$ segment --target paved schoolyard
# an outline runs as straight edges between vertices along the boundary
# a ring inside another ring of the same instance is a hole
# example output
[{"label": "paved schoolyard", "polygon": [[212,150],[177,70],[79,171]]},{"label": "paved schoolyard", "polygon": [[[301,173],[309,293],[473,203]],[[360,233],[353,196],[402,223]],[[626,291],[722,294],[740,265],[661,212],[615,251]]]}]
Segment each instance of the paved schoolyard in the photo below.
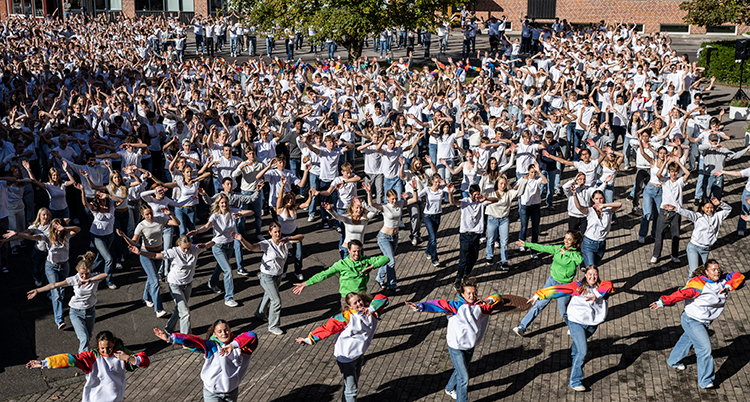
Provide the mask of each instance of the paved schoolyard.
[{"label": "paved schoolyard", "polygon": [[[617,292],[611,297],[609,316],[589,341],[589,360],[583,369],[590,392],[576,393],[568,388],[570,339],[553,303],[531,325],[525,338],[516,337],[510,329],[519,322],[524,311],[508,309],[492,315],[486,337],[476,349],[471,367],[470,399],[474,401],[525,401],[532,400],[623,401],[637,399],[653,401],[744,401],[749,390],[750,336],[744,328],[749,319],[744,306],[750,305],[750,290],[744,289],[731,295],[724,314],[711,326],[718,390],[702,390],[698,387],[694,356],[687,358],[687,370],[679,372],[668,367],[665,360],[682,331],[680,324],[681,305],[650,312],[648,305],[660,295],[674,290],[685,282],[687,274],[686,248],[693,225],[683,219],[680,264],[648,264],[654,243],[637,244],[638,216],[626,215],[631,206],[623,197],[635,173],[618,175],[616,195],[624,202],[624,211],[610,235],[600,276],[613,281]],[[257,278],[259,255],[244,254],[252,275],[248,277],[235,276],[237,308],[224,307],[222,299],[204,286],[216,263],[209,251],[202,255],[191,302],[194,334],[202,334],[215,318],[227,319],[236,332],[252,330],[259,334],[259,347],[240,389],[241,401],[338,400],[342,385],[333,353],[333,338],[312,346],[300,346],[293,342],[340,310],[336,278],[308,288],[299,297],[291,293],[291,280],[282,284],[282,336],[273,336],[252,315],[262,295]],[[441,223],[438,245],[442,267],[434,268],[424,256],[424,245],[413,247],[403,239],[398,248],[397,271],[403,291],[391,299],[366,358],[360,382],[361,401],[404,401],[451,400],[442,392],[452,369],[445,341],[446,319],[440,316],[414,313],[402,302],[456,297],[451,285],[458,256],[458,210],[447,207]],[[0,397],[23,401],[78,400],[83,383],[76,369],[33,371],[21,368],[28,359],[77,350],[78,342],[70,326],[61,333],[55,328],[47,299],[24,300],[25,291],[31,287],[27,257],[13,259],[13,273],[0,284],[0,317],[8,328],[0,333],[2,360],[0,371]],[[166,324],[139,301],[146,275],[136,266],[114,274],[119,290],[100,290],[95,331],[110,329],[135,351],[145,351],[154,358],[151,367],[128,375],[126,401],[202,401],[200,378],[201,357],[155,339],[150,329]],[[527,298],[547,279],[551,258],[532,259],[511,251],[512,271],[505,273],[478,264],[473,273],[479,278],[481,295],[495,292]],[[726,271],[746,271],[749,239],[736,237],[740,195],[746,179],[726,178],[724,199],[734,207],[710,256],[719,260]],[[304,274],[308,277],[337,261],[336,231],[320,229],[319,221],[309,224],[303,216],[298,223],[306,236]],[[540,243],[560,243],[567,228],[564,198],[558,198],[553,212],[543,210]],[[726,130],[736,138],[726,143],[734,150],[742,146],[744,122],[729,123]],[[368,227],[366,255],[380,254],[375,241],[380,220]],[[734,89],[725,89],[708,100],[711,105],[726,105]],[[727,165],[733,171],[750,166],[748,156]],[[174,308],[165,285],[161,284],[166,311]],[[511,223],[511,241],[516,239],[519,223]],[[691,200],[694,186],[688,186],[684,199]],[[80,238],[74,248],[80,250],[86,246]]]}]

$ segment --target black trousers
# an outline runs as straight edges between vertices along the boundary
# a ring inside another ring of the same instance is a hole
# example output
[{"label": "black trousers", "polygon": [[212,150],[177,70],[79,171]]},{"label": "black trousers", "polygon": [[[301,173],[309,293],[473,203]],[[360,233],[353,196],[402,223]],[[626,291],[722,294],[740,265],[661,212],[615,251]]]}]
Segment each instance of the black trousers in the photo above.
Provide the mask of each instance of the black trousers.
[{"label": "black trousers", "polygon": [[469,276],[478,258],[480,245],[480,239],[481,235],[477,233],[460,233],[460,251],[456,282],[460,282],[464,276]]},{"label": "black trousers", "polygon": [[671,237],[671,257],[677,257],[679,252],[679,243],[680,231],[681,217],[677,212],[660,209],[656,225],[656,232],[653,256],[659,258],[661,255],[664,237],[664,233],[668,227],[669,228]]}]

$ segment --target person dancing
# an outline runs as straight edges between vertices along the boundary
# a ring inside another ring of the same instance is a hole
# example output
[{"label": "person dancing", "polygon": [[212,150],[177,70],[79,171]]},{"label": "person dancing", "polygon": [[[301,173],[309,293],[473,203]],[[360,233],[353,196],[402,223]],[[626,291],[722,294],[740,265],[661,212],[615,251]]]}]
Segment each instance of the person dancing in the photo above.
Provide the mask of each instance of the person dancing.
[{"label": "person dancing", "polygon": [[562,297],[571,297],[567,309],[567,322],[572,340],[571,350],[572,364],[569,385],[573,390],[580,392],[587,390],[583,383],[583,373],[582,368],[588,348],[587,340],[597,330],[598,326],[606,319],[608,308],[608,297],[615,292],[611,281],[602,281],[599,276],[599,271],[596,266],[590,265],[585,269],[585,277],[580,281],[562,285],[556,285],[538,290],[527,303],[534,304],[539,300],[543,300]]},{"label": "person dancing", "polygon": [[237,401],[239,390],[239,386],[250,365],[252,354],[257,350],[258,344],[257,335],[253,332],[245,332],[235,336],[232,332],[226,320],[218,319],[208,329],[204,339],[198,336],[180,333],[169,333],[157,328],[153,330],[155,335],[166,342],[179,345],[195,352],[202,353],[205,360],[200,375],[203,385],[203,396],[205,402],[224,402]]},{"label": "person dancing", "polygon": [[445,389],[446,394],[454,398],[459,402],[468,402],[468,386],[469,380],[468,365],[471,360],[475,346],[481,342],[489,323],[489,316],[495,308],[502,305],[506,302],[499,294],[495,293],[482,300],[477,297],[476,279],[472,277],[463,277],[457,289],[459,293],[459,300],[451,301],[440,299],[419,303],[405,302],[405,305],[418,312],[442,313],[448,315],[448,323],[447,340],[450,357],[454,367],[454,371]]},{"label": "person dancing", "polygon": [[326,323],[315,329],[305,338],[296,338],[296,342],[301,345],[312,345],[332,335],[336,335],[334,354],[344,380],[344,387],[342,397],[342,402],[353,402],[357,400],[358,383],[364,359],[364,355],[372,342],[381,314],[389,302],[387,297],[383,295],[376,295],[374,299],[366,293],[350,293],[346,295],[342,313],[330,318]]},{"label": "person dancing", "polygon": [[[550,275],[543,286],[546,288],[551,286],[568,284],[572,282],[575,277],[576,269],[582,262],[581,245],[583,241],[583,236],[578,230],[569,230],[564,237],[563,241],[563,245],[551,246],[546,246],[533,243],[518,241],[516,243],[519,247],[522,245],[536,251],[549,253],[553,255],[553,259],[550,269]],[[535,318],[546,306],[550,300],[544,300],[535,304],[524,317],[519,325],[513,328],[513,332],[520,336],[524,336],[527,329],[530,324]],[[567,308],[570,301],[569,297],[560,297],[557,301],[560,314],[567,325]]]},{"label": "person dancing", "polygon": [[26,365],[27,369],[42,368],[53,369],[75,367],[83,371],[86,377],[86,381],[82,395],[82,402],[121,402],[124,398],[126,375],[126,371],[133,371],[137,368],[146,368],[151,364],[148,356],[142,352],[135,354],[123,346],[122,340],[114,337],[111,331],[102,331],[96,335],[97,351],[87,351],[77,354],[59,354],[48,357],[43,360],[31,360]]},{"label": "person dancing", "polygon": [[745,276],[738,272],[724,274],[718,262],[709,258],[705,263],[693,271],[691,278],[686,285],[670,295],[661,296],[658,300],[650,305],[650,309],[654,310],[661,307],[670,306],[684,300],[685,304],[681,319],[681,325],[684,332],[674,347],[667,361],[670,366],[678,370],[685,370],[685,365],[681,362],[689,353],[691,348],[695,349],[698,377],[698,385],[702,388],[713,388],[715,377],[711,346],[708,329],[712,322],[720,316],[723,311],[729,292],[742,288],[745,284]]}]

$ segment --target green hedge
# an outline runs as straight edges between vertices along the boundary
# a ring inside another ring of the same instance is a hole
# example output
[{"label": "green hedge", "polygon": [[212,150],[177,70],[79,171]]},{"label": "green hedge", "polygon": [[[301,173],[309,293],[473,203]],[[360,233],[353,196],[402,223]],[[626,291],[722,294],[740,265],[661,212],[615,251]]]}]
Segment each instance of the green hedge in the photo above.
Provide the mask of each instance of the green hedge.
[{"label": "green hedge", "polygon": [[[700,55],[698,62],[699,66],[707,68],[703,75],[707,77],[715,76],[717,81],[730,84],[739,84],[740,80],[740,63],[735,63],[735,41],[719,41],[715,42],[702,42]],[[750,82],[750,60],[744,61],[744,71],[742,75],[744,85]],[[706,66],[706,57],[708,53],[705,48],[709,45],[716,49],[711,54],[710,66]]]}]

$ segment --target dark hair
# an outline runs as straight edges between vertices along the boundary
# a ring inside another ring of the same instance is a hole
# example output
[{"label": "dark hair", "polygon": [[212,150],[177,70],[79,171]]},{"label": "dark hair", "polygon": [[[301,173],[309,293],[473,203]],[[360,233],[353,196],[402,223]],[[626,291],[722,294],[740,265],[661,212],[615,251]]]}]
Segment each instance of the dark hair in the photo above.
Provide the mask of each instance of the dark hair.
[{"label": "dark hair", "polygon": [[569,230],[565,233],[571,235],[573,239],[573,243],[572,248],[575,250],[580,252],[583,239],[583,236],[580,231],[576,230]]},{"label": "dark hair", "polygon": [[719,266],[720,271],[720,275],[724,273],[722,271],[718,261],[714,259],[707,259],[705,263],[701,265],[694,270],[691,278],[695,278],[700,276],[704,276],[710,264],[711,265],[715,265]]},{"label": "dark hair", "polygon": [[222,184],[228,181],[233,182],[233,178],[229,176],[227,176],[223,178],[221,182]]},{"label": "dark hair", "polygon": [[273,229],[277,227],[280,229],[281,227],[279,223],[275,221],[274,221],[269,224],[269,228],[268,230],[269,232]]},{"label": "dark hair", "polygon": [[469,188],[469,194],[472,194],[476,192],[480,192],[481,191],[479,185],[477,184],[471,184]]},{"label": "dark hair", "polygon": [[[589,290],[588,289],[588,283],[585,278],[585,275],[581,280],[579,288],[577,290],[578,294],[582,295]],[[592,264],[587,266],[586,266],[584,270],[584,276],[590,269],[596,270],[598,276],[599,272],[599,271],[598,267]],[[596,288],[601,282],[601,278],[598,278],[597,283],[595,284]]]},{"label": "dark hair", "polygon": [[99,342],[106,341],[113,343],[116,347],[119,346],[123,346],[123,343],[121,339],[115,337],[111,331],[105,331],[107,330],[99,332],[96,336],[95,339],[97,346]]},{"label": "dark hair", "polygon": [[214,323],[210,325],[206,333],[205,340],[209,340],[210,338],[214,333],[215,327],[220,324],[225,324],[229,326],[228,322],[222,319],[217,319]]},{"label": "dark hair", "polygon": [[475,277],[462,277],[462,278],[459,284],[456,289],[459,293],[461,295],[463,294],[466,287],[472,287],[476,288],[477,284],[477,281]]},{"label": "dark hair", "polygon": [[358,239],[354,239],[349,242],[349,246],[351,249],[351,246],[358,246],[361,250],[363,247],[363,243]]},{"label": "dark hair", "polygon": [[353,293],[355,292],[350,292],[343,298],[341,302],[342,306],[342,312],[349,309],[349,303],[351,299],[355,296],[359,296],[365,305],[369,307],[370,304],[373,298],[371,295],[365,292]]}]

